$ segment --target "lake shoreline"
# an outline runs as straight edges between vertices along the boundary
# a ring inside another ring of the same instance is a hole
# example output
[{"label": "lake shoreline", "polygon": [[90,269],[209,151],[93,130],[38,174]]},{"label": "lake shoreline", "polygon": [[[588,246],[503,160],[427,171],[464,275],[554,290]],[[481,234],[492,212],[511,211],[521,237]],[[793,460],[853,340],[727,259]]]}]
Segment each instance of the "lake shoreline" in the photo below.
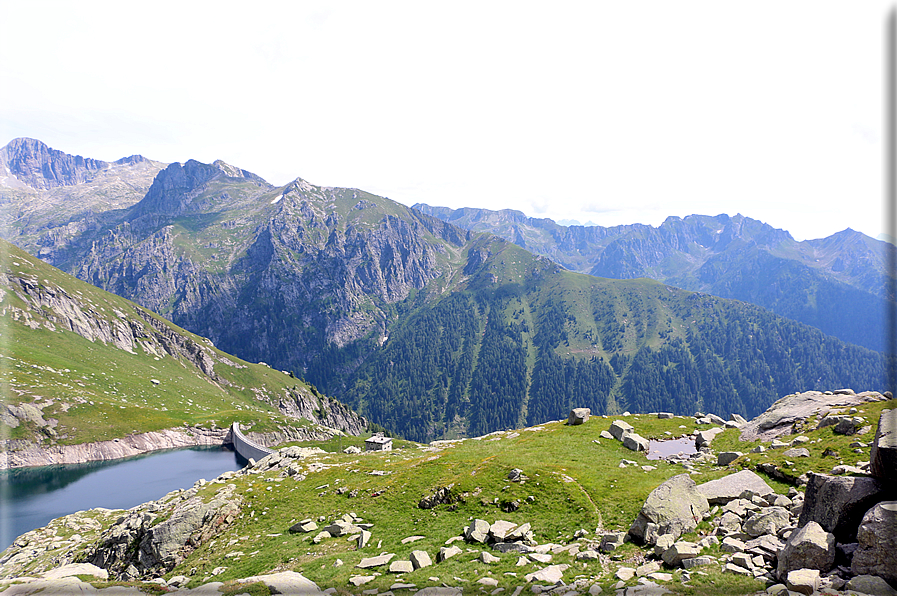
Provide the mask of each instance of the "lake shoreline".
[{"label": "lake shoreline", "polygon": [[0,470],[64,464],[77,464],[95,461],[105,461],[126,458],[161,450],[198,446],[213,446],[231,443],[230,429],[212,429],[200,427],[183,427],[130,435],[117,439],[72,445],[58,445],[0,452]]}]

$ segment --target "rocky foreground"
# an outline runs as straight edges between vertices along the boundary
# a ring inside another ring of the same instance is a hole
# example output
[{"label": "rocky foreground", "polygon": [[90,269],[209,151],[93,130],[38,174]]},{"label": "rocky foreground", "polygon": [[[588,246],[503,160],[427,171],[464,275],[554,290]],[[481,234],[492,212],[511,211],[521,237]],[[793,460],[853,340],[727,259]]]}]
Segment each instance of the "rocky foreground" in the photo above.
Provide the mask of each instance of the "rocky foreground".
[{"label": "rocky foreground", "polygon": [[[890,394],[841,392],[815,393],[788,395],[752,422],[696,414],[694,422],[705,429],[693,434],[697,452],[670,457],[685,469],[653,489],[627,530],[580,530],[560,542],[536,541],[533,525],[497,519],[470,518],[461,533],[439,537],[446,544],[437,550],[415,549],[413,544],[425,536],[409,536],[400,542],[412,550],[402,555],[386,551],[358,560],[346,586],[319,586],[296,571],[282,569],[225,582],[215,580],[227,567],[169,575],[196,550],[216,540],[237,518],[255,515],[247,500],[254,497],[235,490],[235,479],[262,479],[263,490],[302,480],[324,465],[314,458],[316,450],[286,448],[238,472],[232,472],[126,511],[91,510],[57,519],[47,526],[24,535],[0,555],[0,575],[5,595],[95,593],[107,595],[179,592],[190,594],[249,593],[255,584],[273,594],[387,594],[366,587],[386,573],[396,577],[388,593],[427,596],[472,593],[500,594],[506,585],[515,587],[507,593],[597,594],[612,588],[619,595],[676,593],[714,572],[766,582],[768,594],[897,594],[897,411],[885,408],[876,423],[861,416],[856,407],[890,398]],[[748,468],[699,484],[697,465],[726,465],[745,455],[739,452],[711,450],[714,439],[728,426],[746,435],[774,432],[752,452],[778,448],[789,458],[802,458],[814,430],[832,427],[837,434],[870,440],[851,443],[868,447],[870,461],[792,477],[777,467],[757,468],[773,479],[776,472],[794,485],[784,494],[776,493],[763,477]],[[360,550],[377,541],[375,533],[381,530],[353,513],[301,519],[287,529],[317,546],[348,539]],[[474,556],[473,563],[487,569],[512,560],[520,570],[470,581],[437,571],[448,560]],[[616,418],[601,435],[604,440],[619,441],[634,452],[646,451],[648,443],[631,424]],[[419,501],[418,510],[453,507],[464,497],[445,485]],[[424,588],[403,580],[403,575],[432,567],[432,585]],[[603,424],[583,408],[572,411],[567,425]],[[529,481],[521,468],[508,473],[509,484]],[[222,565],[246,556],[231,545]],[[620,468],[645,469],[653,466],[623,459]],[[514,500],[501,506],[510,513],[528,505]],[[347,486],[340,486],[335,493],[357,498]]]}]

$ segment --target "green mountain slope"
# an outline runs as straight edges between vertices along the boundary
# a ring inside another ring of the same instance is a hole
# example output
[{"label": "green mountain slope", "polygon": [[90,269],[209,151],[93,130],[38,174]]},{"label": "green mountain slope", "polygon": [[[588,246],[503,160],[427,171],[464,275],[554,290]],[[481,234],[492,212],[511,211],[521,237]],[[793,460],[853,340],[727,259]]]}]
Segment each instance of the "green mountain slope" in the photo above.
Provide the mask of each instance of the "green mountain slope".
[{"label": "green mountain slope", "polygon": [[225,428],[236,420],[254,432],[281,432],[293,437],[325,437],[334,433],[321,425],[358,435],[367,423],[342,404],[320,395],[315,388],[267,365],[248,363],[214,348],[210,341],[180,329],[152,312],[67,275],[6,242],[0,240],[0,390],[4,399],[0,409],[0,430],[5,455],[34,448],[78,444],[179,427]]},{"label": "green mountain slope", "polygon": [[658,227],[639,224],[609,227],[591,226],[562,226],[549,219],[530,218],[515,210],[494,211],[474,208],[453,209],[417,204],[414,208],[466,229],[496,234],[528,250],[547,257],[572,271],[619,279],[647,277],[678,287],[758,304],[781,315],[815,327],[842,340],[879,351],[885,349],[885,314],[895,306],[893,296],[887,296],[889,273],[888,260],[896,248],[849,229],[823,239],[796,242],[787,232],[740,215],[671,217]]},{"label": "green mountain slope", "polygon": [[339,352],[313,375],[329,390],[369,416],[417,441],[441,436],[476,435],[565,417],[572,407],[590,407],[594,413],[669,411],[679,414],[707,411],[755,416],[787,391],[884,384],[882,356],[824,335],[817,330],[773,314],[757,306],[677,289],[649,280],[612,280],[571,273],[496,238],[482,239],[479,248],[490,253],[478,271],[460,285],[458,290],[418,309],[395,327],[381,351],[372,355],[350,376],[326,374],[340,367]]}]

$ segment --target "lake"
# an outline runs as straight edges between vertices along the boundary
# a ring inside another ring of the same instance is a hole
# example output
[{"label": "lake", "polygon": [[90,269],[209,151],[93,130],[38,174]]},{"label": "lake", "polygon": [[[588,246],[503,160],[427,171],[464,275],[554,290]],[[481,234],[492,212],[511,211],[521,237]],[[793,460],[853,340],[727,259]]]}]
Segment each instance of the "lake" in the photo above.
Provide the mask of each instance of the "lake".
[{"label": "lake", "polygon": [[139,504],[160,498],[169,492],[181,488],[190,488],[200,477],[210,480],[225,472],[240,469],[248,462],[232,450],[223,446],[214,446],[159,451],[131,458],[97,462],[14,469],[0,472],[0,551],[8,547],[19,535],[44,525],[57,517],[92,508],[127,509]]}]

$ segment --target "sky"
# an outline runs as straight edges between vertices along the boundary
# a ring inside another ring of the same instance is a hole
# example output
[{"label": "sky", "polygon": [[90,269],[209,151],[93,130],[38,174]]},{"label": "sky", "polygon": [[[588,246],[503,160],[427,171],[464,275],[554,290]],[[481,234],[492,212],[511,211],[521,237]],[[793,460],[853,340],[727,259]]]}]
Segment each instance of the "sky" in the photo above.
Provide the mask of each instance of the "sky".
[{"label": "sky", "polygon": [[163,162],[222,159],[280,185],[300,177],[314,184],[358,188],[404,203],[520,210],[530,216],[608,225],[639,223],[658,225],[668,216],[742,214],[787,230],[798,240],[823,237],[849,227],[877,238],[884,229],[885,23],[894,1],[628,1],[550,2],[458,1],[144,2],[0,0],[0,146],[18,136],[34,137],[63,152],[110,161],[136,153]]}]

